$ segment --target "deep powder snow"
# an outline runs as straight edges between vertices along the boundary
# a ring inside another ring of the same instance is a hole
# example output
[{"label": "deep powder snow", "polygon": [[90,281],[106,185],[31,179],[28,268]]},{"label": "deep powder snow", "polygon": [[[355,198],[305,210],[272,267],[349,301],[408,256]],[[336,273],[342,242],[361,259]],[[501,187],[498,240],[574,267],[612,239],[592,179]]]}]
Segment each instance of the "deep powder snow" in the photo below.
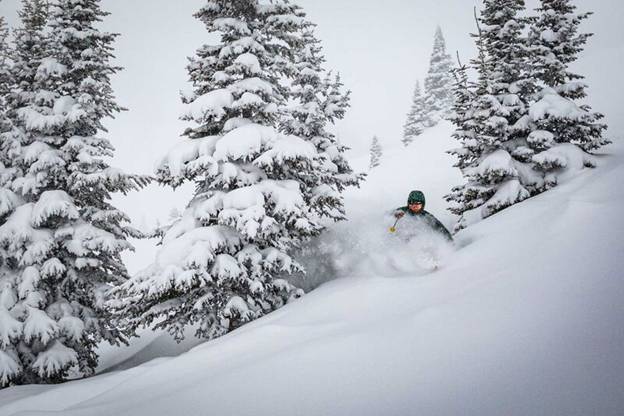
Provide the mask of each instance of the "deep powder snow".
[{"label": "deep powder snow", "polygon": [[[416,248],[399,243],[387,232],[392,220],[387,213],[405,202],[409,190],[420,188],[428,196],[427,208],[450,228],[454,222],[441,197],[461,178],[444,151],[452,147],[449,124],[443,123],[418,138],[409,148],[389,149],[364,186],[347,194],[348,222],[333,226],[324,241],[336,250],[325,275],[311,272],[306,284],[319,287],[301,299],[222,338],[202,344],[179,356],[153,360],[138,366],[56,386],[24,386],[0,390],[0,414],[5,415],[227,415],[475,415],[620,415],[624,413],[624,331],[620,330],[624,315],[624,284],[622,276],[624,245],[621,209],[624,203],[624,146],[612,145],[596,158],[599,168],[584,170],[547,193],[522,202],[457,234],[456,251],[444,252],[439,268],[433,271],[415,257]],[[158,355],[172,355],[173,350],[159,350],[163,336],[147,335],[142,350],[135,345],[127,350],[104,349],[103,361],[112,363],[131,357],[124,369]]]}]

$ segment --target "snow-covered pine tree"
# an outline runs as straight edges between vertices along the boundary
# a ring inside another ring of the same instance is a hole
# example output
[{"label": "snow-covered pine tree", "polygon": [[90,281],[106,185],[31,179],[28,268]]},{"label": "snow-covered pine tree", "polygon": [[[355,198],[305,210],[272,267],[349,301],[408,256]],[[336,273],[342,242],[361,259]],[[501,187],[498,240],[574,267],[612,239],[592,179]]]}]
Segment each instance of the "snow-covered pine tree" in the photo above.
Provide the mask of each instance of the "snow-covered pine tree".
[{"label": "snow-covered pine tree", "polygon": [[[139,235],[127,225],[128,217],[109,203],[112,192],[127,192],[145,184],[145,178],[125,174],[109,166],[105,160],[114,152],[109,141],[99,136],[105,131],[101,121],[122,109],[114,101],[109,78],[120,69],[111,65],[113,34],[101,32],[96,26],[107,14],[100,9],[98,0],[58,0],[50,5],[48,37],[44,49],[38,39],[42,39],[40,16],[44,14],[41,1],[26,2],[22,11],[23,31],[16,35],[16,70],[25,71],[13,86],[10,101],[13,127],[10,133],[16,141],[14,164],[21,172],[10,184],[20,204],[10,212],[0,230],[0,244],[4,253],[10,279],[3,281],[0,296],[0,377],[4,384],[55,383],[68,378],[92,374],[97,364],[96,346],[102,339],[117,345],[125,336],[111,324],[109,314],[103,307],[106,293],[112,285],[125,281],[128,276],[120,257],[121,251],[132,248],[126,237]],[[21,47],[22,42],[29,47],[30,58]]]},{"label": "snow-covered pine tree", "polygon": [[115,291],[117,300],[114,305],[122,317],[129,314],[131,327],[152,325],[165,329],[178,340],[184,337],[184,327],[194,326],[197,336],[211,338],[219,336],[281,306],[291,298],[303,293],[276,275],[301,270],[289,253],[298,243],[318,233],[322,228],[313,220],[298,181],[290,178],[315,174],[314,167],[319,155],[314,145],[296,136],[280,134],[277,129],[280,111],[286,102],[285,89],[280,85],[279,76],[293,70],[287,46],[302,20],[287,3],[277,2],[259,4],[256,0],[210,0],[195,14],[205,25],[210,37],[219,36],[219,42],[202,46],[187,67],[194,87],[193,94],[182,97],[187,109],[181,118],[194,124],[185,131],[186,139],[164,158],[157,169],[159,183],[175,186],[191,181],[196,187],[195,194],[181,218],[165,231],[160,252],[153,264]]},{"label": "snow-covered pine tree", "polygon": [[[477,51],[477,56],[470,60],[470,66],[466,66],[461,63],[457,53],[458,66],[453,70],[454,80],[453,92],[455,97],[454,112],[450,119],[456,127],[453,135],[462,146],[451,150],[447,153],[454,155],[457,159],[457,166],[466,177],[466,170],[476,165],[485,149],[483,140],[479,140],[479,135],[487,119],[489,112],[479,112],[479,105],[483,97],[489,96],[489,66],[485,41],[480,24],[476,6],[474,6],[474,15],[477,33],[471,33],[471,37],[475,39]],[[466,219],[461,214],[479,205],[473,205],[469,198],[476,191],[468,192],[467,184],[456,185],[445,198],[451,205],[448,210],[460,216],[455,226],[455,232],[466,227]],[[470,82],[468,74],[469,67],[473,67],[479,77],[476,82]]]},{"label": "snow-covered pine tree", "polygon": [[536,61],[534,65],[535,74],[548,86],[555,89],[562,97],[575,99],[584,98],[586,85],[581,81],[584,77],[570,70],[569,66],[578,59],[578,54],[582,52],[592,33],[579,33],[579,25],[585,20],[592,15],[592,12],[576,13],[577,7],[569,0],[540,0],[540,7],[536,8],[537,15],[531,19],[531,24],[529,34],[529,43],[534,53],[533,57]]},{"label": "snow-covered pine tree", "polygon": [[371,141],[370,152],[370,157],[369,170],[379,166],[383,155],[383,149],[381,145],[377,136],[373,136]]},{"label": "snow-covered pine tree", "polygon": [[475,86],[469,81],[468,72],[468,67],[461,63],[458,54],[458,64],[453,70],[454,82],[453,86],[454,102],[449,119],[456,127],[452,135],[458,142],[462,143],[462,147],[448,152],[458,157],[458,162],[455,166],[461,169],[468,167],[477,159],[477,154],[471,145],[475,144],[475,136],[473,114],[471,105],[475,97]]},{"label": "snow-covered pine tree", "polygon": [[[9,30],[7,25],[3,16],[0,16],[0,134],[6,132],[10,126],[6,112],[6,100],[10,87],[11,78],[9,57],[11,53],[9,45]],[[0,152],[2,152],[2,147],[0,144]]]},{"label": "snow-covered pine tree", "polygon": [[345,219],[344,204],[341,193],[349,186],[358,186],[362,176],[354,173],[344,155],[347,148],[340,143],[328,127],[344,117],[346,110],[349,106],[350,92],[344,90],[339,74],[333,75],[323,69],[324,58],[321,45],[314,33],[314,25],[305,19],[300,35],[294,56],[295,63],[291,86],[290,99],[292,103],[285,115],[282,129],[285,133],[297,136],[313,143],[320,157],[315,163],[314,172],[302,172],[304,176],[292,178],[300,183],[306,204],[320,217],[330,218],[335,221]]},{"label": "snow-covered pine tree", "polygon": [[[4,127],[0,139],[0,232],[6,225],[8,219],[24,201],[13,191],[13,181],[22,175],[15,163],[21,151],[21,142],[28,142],[26,131],[13,128],[17,119],[17,112],[29,104],[34,95],[35,74],[45,48],[43,31],[46,21],[46,9],[42,0],[24,0],[18,14],[22,25],[14,31],[14,43],[9,52],[12,64],[8,79],[9,84],[3,99]],[[24,324],[14,312],[17,299],[16,290],[19,283],[19,259],[21,247],[17,244],[0,243],[0,387],[5,387],[23,375],[24,371],[22,360],[16,349],[22,337]]]},{"label": "snow-covered pine tree", "polygon": [[402,143],[406,146],[413,142],[414,139],[422,133],[425,127],[425,123],[427,123],[427,118],[425,112],[425,102],[420,85],[418,80],[414,90],[411,108],[407,115],[407,118],[404,127]]},{"label": "snow-covered pine tree", "polygon": [[593,13],[577,13],[575,5],[569,0],[541,0],[541,5],[537,10],[538,16],[533,18],[529,34],[529,43],[532,53],[531,57],[536,75],[544,86],[536,98],[538,102],[533,106],[532,117],[537,129],[531,138],[537,145],[537,154],[532,158],[539,169],[545,172],[548,184],[552,185],[556,183],[555,173],[567,164],[561,151],[566,147],[559,144],[574,144],[586,152],[595,150],[610,142],[602,136],[607,125],[599,123],[603,115],[592,111],[588,104],[576,104],[575,101],[586,97],[586,84],[582,81],[584,77],[571,71],[569,67],[578,57],[591,34],[587,33],[579,33],[579,25]]},{"label": "snow-covered pine tree", "polygon": [[0,99],[1,111],[4,112],[5,107],[4,100],[9,90],[10,76],[10,72],[9,57],[10,53],[9,44],[9,30],[7,25],[3,16],[0,16]]},{"label": "snow-covered pine tree", "polygon": [[[585,96],[584,86],[579,75],[569,72],[568,65],[575,60],[587,39],[588,34],[578,34],[578,26],[589,14],[575,14],[575,8],[568,0],[543,1],[537,18],[519,18],[518,13],[524,9],[524,1],[502,2],[487,0],[480,21],[485,24],[476,39],[480,57],[472,62],[479,75],[470,112],[474,139],[465,139],[459,156],[465,158],[460,164],[469,183],[455,188],[447,198],[455,205],[450,209],[461,216],[459,227],[463,226],[556,185],[559,175],[568,168],[578,169],[595,163],[589,152],[609,142],[601,136],[606,127],[598,122],[603,116],[591,111],[589,106],[576,104],[574,100]],[[521,37],[527,20],[531,22],[528,38]]]},{"label": "snow-covered pine tree", "polygon": [[[17,117],[16,110],[30,103],[34,96],[35,80],[35,75],[47,49],[45,36],[43,30],[46,23],[47,13],[47,2],[43,0],[22,0],[22,6],[18,13],[22,25],[13,31],[13,45],[6,45],[7,54],[2,56],[4,70],[5,92],[3,96],[3,107],[4,113],[9,123]],[[4,135],[2,142],[2,149],[9,154],[9,159],[14,158],[9,152],[19,144],[20,139],[17,135],[26,133],[16,130],[10,135]],[[7,66],[7,60],[11,60],[11,67]]]},{"label": "snow-covered pine tree", "polygon": [[481,23],[477,40],[479,55],[475,63],[479,76],[471,106],[471,124],[474,137],[463,141],[469,158],[465,159],[463,172],[468,183],[455,188],[447,198],[455,204],[452,210],[461,215],[460,224],[465,225],[489,216],[538,192],[544,188],[543,175],[533,169],[531,157],[535,152],[527,138],[532,128],[529,116],[529,108],[536,89],[536,82],[533,76],[530,59],[523,34],[527,19],[521,16],[525,6],[523,0],[486,0],[477,24]]},{"label": "snow-covered pine tree", "polygon": [[426,76],[424,85],[425,89],[424,98],[424,123],[425,127],[431,127],[449,115],[453,104],[453,91],[452,93],[453,79],[452,72],[453,64],[451,56],[447,53],[445,40],[441,29],[438,25],[434,38],[434,44],[427,76]]},{"label": "snow-covered pine tree", "polygon": [[[471,83],[468,76],[468,67],[459,60],[459,53],[457,57],[458,64],[453,70],[454,82],[453,86],[454,100],[453,109],[448,119],[455,125],[455,130],[452,135],[462,146],[448,151],[448,153],[454,155],[457,159],[456,167],[463,171],[477,161],[480,155],[480,147],[477,138],[475,114],[472,107],[477,93],[476,86]],[[453,212],[461,214],[463,198],[463,186],[458,186],[453,188],[450,194],[446,196],[447,201],[451,201],[454,204],[449,208]],[[456,231],[466,226],[460,221],[455,228]]]},{"label": "snow-covered pine tree", "polygon": [[[10,88],[11,76],[8,63],[8,56],[10,52],[8,42],[8,28],[2,15],[0,18],[0,226],[4,224],[7,217],[19,202],[17,196],[10,188],[10,184],[15,176],[15,172],[11,165],[11,159],[8,154],[10,147],[6,145],[6,134],[10,128],[10,123],[7,116],[6,105],[8,92]],[[7,302],[0,296],[0,388],[6,385],[19,374],[20,368],[18,361],[5,352],[5,347],[10,341],[15,332],[15,323],[7,313],[5,305]],[[11,271],[11,267],[7,262],[10,254],[0,245],[0,295],[8,292],[4,288],[12,284],[13,278]]]}]

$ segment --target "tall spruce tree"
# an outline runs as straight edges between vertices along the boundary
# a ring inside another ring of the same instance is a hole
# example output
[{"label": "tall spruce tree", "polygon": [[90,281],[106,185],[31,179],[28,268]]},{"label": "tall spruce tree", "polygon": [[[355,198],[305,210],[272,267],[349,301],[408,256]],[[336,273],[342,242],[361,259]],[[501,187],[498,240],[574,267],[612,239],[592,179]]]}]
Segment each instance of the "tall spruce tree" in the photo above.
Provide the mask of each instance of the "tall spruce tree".
[{"label": "tall spruce tree", "polygon": [[[542,150],[546,150],[556,143],[573,143],[588,153],[610,142],[602,137],[607,125],[599,123],[604,115],[592,111],[590,105],[580,103],[578,107],[569,103],[585,98],[587,85],[582,81],[584,77],[570,70],[570,65],[577,60],[591,34],[579,32],[579,25],[593,13],[576,13],[576,6],[569,0],[541,0],[541,5],[537,10],[538,15],[532,21],[529,33],[529,43],[532,53],[531,57],[536,75],[544,87],[537,98],[540,102],[539,108],[544,108],[535,121],[538,129],[545,133],[540,133]],[[540,168],[549,170],[550,162],[540,163],[547,160],[538,157]],[[566,114],[555,107],[563,107],[574,110]],[[563,166],[553,166],[558,169]]]},{"label": "tall spruce tree", "polygon": [[[13,210],[18,203],[17,195],[10,189],[10,184],[14,176],[14,171],[11,166],[11,159],[7,153],[9,148],[5,143],[5,136],[10,127],[6,109],[7,97],[10,88],[11,78],[8,62],[9,49],[8,38],[9,31],[3,17],[0,15],[0,226],[5,222],[7,217]],[[0,387],[7,385],[20,371],[20,364],[4,351],[14,333],[16,326],[14,320],[7,316],[6,302],[0,297],[0,337]],[[13,279],[10,266],[7,262],[10,254],[0,245],[0,294],[7,292],[4,288],[11,285]]]},{"label": "tall spruce tree", "polygon": [[[7,96],[9,92],[11,80],[10,65],[10,56],[11,52],[9,44],[9,29],[3,16],[0,16],[0,134],[6,132],[10,126],[6,109],[7,105]],[[0,159],[0,163],[4,164],[4,160]],[[0,154],[2,151],[2,147],[0,144]],[[0,169],[4,169],[1,165]]]},{"label": "tall spruce tree", "polygon": [[131,327],[151,325],[167,330],[178,340],[183,339],[185,326],[195,325],[197,336],[209,338],[217,337],[279,307],[303,293],[276,275],[299,271],[300,267],[289,254],[301,242],[319,233],[322,228],[306,203],[305,191],[300,179],[309,176],[309,186],[318,182],[316,165],[324,159],[309,138],[279,133],[290,91],[279,81],[298,73],[290,45],[297,44],[303,21],[301,10],[286,2],[259,3],[255,0],[210,0],[194,15],[204,23],[210,35],[220,37],[219,43],[203,45],[189,62],[188,71],[194,87],[194,93],[182,98],[187,108],[182,118],[193,124],[185,132],[186,139],[164,158],[156,172],[160,183],[176,187],[185,182],[193,182],[196,188],[195,195],[180,219],[163,231],[162,247],[155,263],[116,290],[116,307],[121,316],[129,315]]},{"label": "tall spruce tree", "polygon": [[[457,157],[456,167],[463,171],[465,169],[471,166],[479,157],[479,144],[476,139],[477,135],[477,123],[475,119],[476,114],[473,110],[473,105],[477,94],[476,85],[469,80],[468,73],[468,67],[460,61],[458,53],[458,64],[453,70],[454,82],[453,86],[454,100],[453,108],[449,119],[456,127],[452,135],[462,146],[447,152]],[[455,187],[451,194],[458,198],[461,198],[462,187]],[[449,195],[446,200],[453,200]],[[454,201],[457,207],[459,201]],[[450,208],[453,211],[455,207]]]},{"label": "tall spruce tree", "polygon": [[369,170],[379,166],[381,162],[381,159],[383,155],[383,149],[381,145],[377,136],[373,136],[371,143],[369,153],[370,151],[370,155]]},{"label": "tall spruce tree", "polygon": [[[26,107],[33,100],[35,89],[35,75],[45,49],[43,29],[46,22],[46,9],[43,1],[35,0],[23,0],[18,14],[22,25],[14,31],[14,43],[9,52],[12,63],[3,100],[4,124],[0,139],[0,234],[7,225],[7,221],[24,202],[13,188],[13,182],[19,177],[23,176],[16,161],[21,151],[21,143],[27,143],[29,139],[26,131],[18,128],[18,112]],[[15,308],[18,301],[17,289],[21,278],[19,267],[19,261],[23,250],[19,244],[12,244],[0,239],[0,387],[4,387],[24,377],[24,367],[35,361],[31,358],[25,364],[19,351],[24,325],[21,308]]]},{"label": "tall spruce tree", "polygon": [[468,67],[461,63],[458,54],[458,65],[453,70],[454,82],[453,86],[454,102],[449,120],[452,121],[456,128],[452,135],[463,147],[448,152],[457,156],[458,161],[455,166],[461,169],[469,167],[475,160],[479,156],[471,146],[475,144],[475,124],[473,118],[472,104],[476,93],[475,87],[470,81],[468,75]]},{"label": "tall spruce tree", "polygon": [[[475,41],[478,56],[470,60],[470,66],[476,71],[478,78],[476,82],[470,82],[468,75],[468,67],[461,64],[458,53],[458,67],[454,69],[453,74],[455,80],[453,90],[455,98],[454,111],[451,120],[456,128],[452,135],[462,146],[448,151],[458,159],[455,166],[459,168],[465,176],[471,167],[476,166],[485,149],[484,142],[479,138],[489,115],[489,111],[481,112],[479,106],[483,98],[489,96],[489,72],[490,68],[487,57],[487,51],[476,6],[474,14],[477,32],[470,35]],[[469,191],[468,184],[453,186],[450,194],[446,195],[445,199],[451,203],[449,210],[460,216],[454,230],[457,231],[466,227],[466,222],[463,213],[479,206],[481,202],[479,199],[471,199],[471,195],[475,194],[478,188],[473,191]]]},{"label": "tall spruce tree", "polygon": [[[454,120],[458,128],[456,134],[464,146],[455,153],[467,181],[465,185],[455,187],[447,199],[454,203],[450,210],[461,215],[459,228],[492,214],[557,184],[559,176],[568,170],[595,166],[595,161],[588,152],[608,142],[601,136],[606,127],[598,122],[603,115],[592,112],[589,106],[576,104],[573,100],[585,96],[581,76],[569,72],[568,67],[587,40],[587,34],[578,34],[578,26],[589,14],[574,14],[575,8],[567,1],[543,1],[539,16],[534,18],[518,17],[524,9],[523,0],[501,1],[490,0],[485,2],[485,6],[478,21],[484,25],[477,36],[478,57],[472,63],[479,73],[479,80],[473,88],[474,94],[464,120]],[[529,20],[531,24],[528,37],[523,36],[525,25]],[[464,135],[466,126],[470,127],[470,135]]]},{"label": "tall spruce tree", "polygon": [[127,225],[128,217],[109,203],[112,192],[128,192],[145,184],[145,178],[125,174],[109,166],[106,160],[114,152],[111,143],[100,136],[106,131],[101,122],[122,109],[114,101],[109,78],[120,69],[111,65],[113,34],[102,32],[95,27],[107,14],[100,9],[98,0],[59,0],[51,5],[49,13],[49,33],[45,42],[41,43],[44,15],[43,1],[26,2],[21,14],[23,27],[16,37],[16,70],[20,71],[10,97],[14,162],[20,173],[10,185],[20,204],[10,213],[0,228],[0,243],[6,256],[10,279],[3,283],[0,296],[1,377],[4,383],[54,383],[68,378],[92,374],[97,364],[96,344],[104,340],[117,345],[125,336],[112,325],[104,304],[106,293],[112,285],[122,283],[129,277],[120,257],[122,251],[132,248],[126,238],[139,235]]},{"label": "tall spruce tree", "polygon": [[[22,25],[13,31],[13,43],[4,59],[10,59],[11,65],[6,78],[7,84],[5,84],[6,91],[3,97],[4,113],[10,124],[18,118],[18,111],[33,102],[36,90],[36,74],[48,48],[46,35],[44,33],[44,28],[46,23],[48,8],[47,2],[43,0],[22,0],[22,5],[18,13]],[[28,141],[27,132],[22,129],[15,129],[9,134],[4,134],[2,142],[2,149],[11,161],[19,151],[20,142]]]},{"label": "tall spruce tree", "polygon": [[[529,116],[529,109],[536,90],[536,86],[526,42],[523,34],[527,21],[521,14],[525,8],[523,0],[486,0],[478,20],[480,24],[477,39],[479,57],[474,61],[480,77],[469,109],[471,136],[463,138],[464,148],[460,160],[467,183],[455,188],[447,198],[454,203],[452,211],[463,216],[459,222],[463,225],[487,217],[540,191],[544,186],[543,176],[533,169],[531,157],[535,152],[527,138],[532,128]],[[465,128],[465,123],[457,127]]]},{"label": "tall spruce tree", "polygon": [[529,33],[529,43],[534,53],[533,58],[538,59],[534,64],[534,69],[538,78],[548,86],[555,89],[562,97],[575,99],[584,98],[586,85],[581,81],[584,77],[570,70],[569,66],[578,59],[578,54],[582,52],[587,41],[594,34],[588,33],[579,33],[579,25],[585,20],[592,15],[592,12],[576,13],[577,7],[569,0],[540,0],[541,6],[536,9],[537,15],[533,18]]},{"label": "tall spruce tree", "polygon": [[453,82],[453,78],[452,74],[453,64],[452,59],[446,50],[446,43],[441,28],[438,26],[435,32],[433,50],[430,61],[430,64],[424,85],[425,90],[424,105],[425,127],[430,127],[438,123],[438,121],[448,116],[451,110],[453,103],[453,94],[452,90]]},{"label": "tall spruce tree", "polygon": [[1,111],[4,112],[5,108],[5,98],[9,91],[10,77],[10,66],[9,57],[11,53],[9,46],[9,29],[3,16],[0,16],[0,99]]},{"label": "tall spruce tree", "polygon": [[8,38],[9,32],[3,17],[0,17],[0,80],[0,132],[1,136],[0,147],[0,160],[2,167],[0,178],[3,196],[0,200],[0,224],[4,223],[8,214],[15,208],[18,199],[16,194],[12,191],[12,182],[18,174],[17,166],[13,163],[19,154],[21,147],[20,142],[28,142],[27,133],[21,129],[12,129],[13,122],[18,120],[18,111],[26,106],[32,101],[35,91],[35,76],[46,48],[46,42],[43,30],[46,23],[47,9],[46,3],[41,0],[23,0],[21,8],[18,12],[22,25],[14,31],[14,38],[13,45],[9,45]]},{"label": "tall spruce tree", "polygon": [[427,117],[425,113],[425,100],[420,86],[420,82],[417,81],[414,91],[411,108],[407,115],[407,119],[404,125],[404,127],[402,143],[406,146],[413,142],[414,139],[422,133],[427,122]]}]

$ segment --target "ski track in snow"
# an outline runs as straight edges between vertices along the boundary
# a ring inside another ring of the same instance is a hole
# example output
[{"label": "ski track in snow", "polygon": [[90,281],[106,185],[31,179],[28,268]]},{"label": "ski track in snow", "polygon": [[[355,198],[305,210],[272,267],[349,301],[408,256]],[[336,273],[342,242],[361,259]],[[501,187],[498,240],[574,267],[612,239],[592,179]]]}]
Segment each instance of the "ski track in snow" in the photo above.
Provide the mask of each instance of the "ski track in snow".
[{"label": "ski track in snow", "polygon": [[[375,252],[375,243],[387,237],[387,212],[403,204],[409,190],[419,188],[427,195],[427,209],[450,227],[454,218],[444,210],[443,194],[460,179],[444,151],[453,146],[446,123],[427,132],[409,147],[389,150],[362,189],[348,192],[347,208],[351,221],[334,227],[337,238],[328,240],[344,250],[358,240],[360,251],[347,258],[337,275],[346,276],[323,284],[302,299],[217,340],[208,342],[174,358],[160,358],[129,369],[56,386],[25,386],[0,390],[0,415],[46,415],[198,415],[429,415],[620,415],[624,413],[624,332],[620,329],[624,316],[623,247],[621,209],[624,203],[624,145],[612,145],[604,151],[613,155],[599,157],[599,168],[590,170],[550,191],[516,205],[458,234],[456,244],[460,249],[446,257],[440,270],[429,273],[409,261],[391,267],[370,257],[388,255],[397,261],[409,256],[410,248],[388,244],[388,251]],[[316,284],[332,277],[319,276]]]}]

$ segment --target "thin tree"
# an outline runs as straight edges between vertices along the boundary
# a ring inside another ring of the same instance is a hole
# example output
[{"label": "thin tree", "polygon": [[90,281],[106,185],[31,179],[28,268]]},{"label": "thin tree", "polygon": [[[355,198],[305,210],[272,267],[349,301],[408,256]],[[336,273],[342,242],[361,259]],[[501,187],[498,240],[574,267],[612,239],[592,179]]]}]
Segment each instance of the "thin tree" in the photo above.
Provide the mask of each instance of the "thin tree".
[{"label": "thin tree", "polygon": [[424,121],[425,127],[430,127],[438,123],[439,120],[446,118],[451,110],[453,103],[453,93],[452,91],[453,79],[452,73],[453,65],[451,56],[446,52],[446,43],[441,28],[438,26],[435,32],[433,50],[428,71],[424,85],[425,90],[424,97]]},{"label": "thin tree", "polygon": [[404,125],[403,136],[402,143],[406,146],[413,142],[415,138],[421,134],[424,130],[427,117],[425,113],[425,100],[420,86],[420,82],[417,81],[412,100],[412,105],[409,112],[408,112],[406,121]]},{"label": "thin tree", "polygon": [[377,136],[373,136],[370,147],[370,157],[369,170],[379,166],[383,155],[383,149],[381,145]]}]

